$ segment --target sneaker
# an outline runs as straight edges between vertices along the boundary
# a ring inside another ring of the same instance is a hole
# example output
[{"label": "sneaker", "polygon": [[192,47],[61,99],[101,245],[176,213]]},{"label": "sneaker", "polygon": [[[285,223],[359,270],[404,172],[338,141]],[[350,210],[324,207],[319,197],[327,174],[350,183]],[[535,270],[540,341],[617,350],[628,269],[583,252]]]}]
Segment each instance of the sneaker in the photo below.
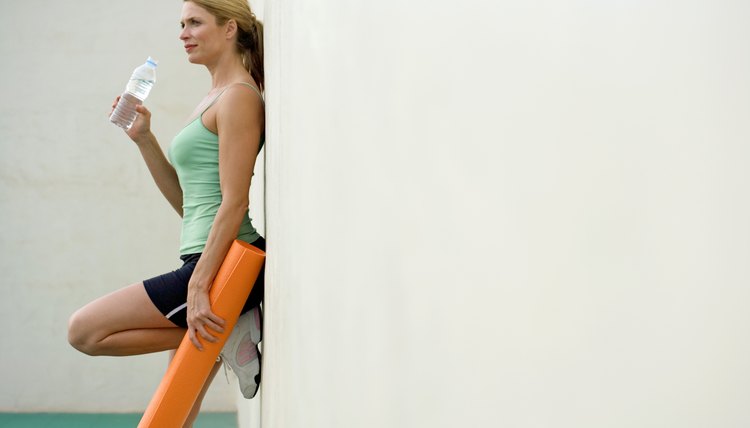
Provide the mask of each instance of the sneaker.
[{"label": "sneaker", "polygon": [[262,329],[261,325],[262,315],[259,305],[251,310],[241,315],[220,354],[222,361],[235,373],[238,378],[241,391],[244,397],[248,399],[252,398],[256,395],[260,382],[261,356],[258,345],[262,337]]}]

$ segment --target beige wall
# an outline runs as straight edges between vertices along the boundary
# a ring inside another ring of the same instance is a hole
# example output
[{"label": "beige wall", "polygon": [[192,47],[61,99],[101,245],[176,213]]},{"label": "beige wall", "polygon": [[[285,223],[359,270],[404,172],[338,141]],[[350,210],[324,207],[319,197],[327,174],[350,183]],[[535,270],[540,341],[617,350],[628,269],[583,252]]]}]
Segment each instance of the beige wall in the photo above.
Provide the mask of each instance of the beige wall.
[{"label": "beige wall", "polygon": [[[119,2],[30,0],[0,2],[0,55],[3,59],[0,88],[4,101],[0,106],[0,268],[3,274],[0,320],[5,327],[0,363],[0,411],[64,411],[68,412],[143,411],[166,367],[166,354],[127,358],[92,358],[76,352],[66,342],[67,317],[79,306],[117,288],[178,267],[179,219],[157,191],[133,143],[106,119],[112,99],[122,91],[131,71],[150,55],[159,60],[156,85],[146,103],[153,113],[153,129],[165,148],[211,84],[205,69],[188,63],[178,37],[181,1],[138,1]],[[220,373],[206,402],[206,410],[235,410],[235,384],[228,384]]]},{"label": "beige wall", "polygon": [[263,421],[268,427],[520,427],[593,428],[749,426],[750,301],[750,204],[747,197],[750,150],[750,50],[750,5],[735,1],[567,1],[561,2],[455,1],[288,1],[266,5],[269,136],[267,168],[269,260],[265,339]]}]

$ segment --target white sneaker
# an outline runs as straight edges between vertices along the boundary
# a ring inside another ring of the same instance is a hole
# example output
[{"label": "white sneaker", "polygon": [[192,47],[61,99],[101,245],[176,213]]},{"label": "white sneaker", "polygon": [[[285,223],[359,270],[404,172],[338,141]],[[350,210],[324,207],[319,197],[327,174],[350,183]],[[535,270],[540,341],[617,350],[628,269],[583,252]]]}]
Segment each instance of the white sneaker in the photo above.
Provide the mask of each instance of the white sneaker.
[{"label": "white sneaker", "polygon": [[258,345],[262,337],[262,313],[259,305],[251,310],[241,315],[220,354],[221,358],[237,376],[242,394],[246,398],[252,398],[256,395],[260,382],[261,356]]}]

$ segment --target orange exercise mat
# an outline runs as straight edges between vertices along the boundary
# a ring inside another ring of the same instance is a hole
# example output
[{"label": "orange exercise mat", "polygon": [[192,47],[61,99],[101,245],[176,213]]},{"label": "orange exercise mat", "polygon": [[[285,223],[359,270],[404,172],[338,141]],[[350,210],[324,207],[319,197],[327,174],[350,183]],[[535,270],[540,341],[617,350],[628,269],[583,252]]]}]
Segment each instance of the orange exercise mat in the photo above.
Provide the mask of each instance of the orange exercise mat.
[{"label": "orange exercise mat", "polygon": [[213,343],[202,340],[204,350],[200,351],[191,343],[187,332],[177,351],[138,426],[140,428],[181,428],[187,417],[210,373],[222,348],[238,319],[241,310],[263,265],[265,252],[243,241],[235,240],[217,273],[209,293],[212,311],[226,321],[224,334],[214,333],[220,341]]}]

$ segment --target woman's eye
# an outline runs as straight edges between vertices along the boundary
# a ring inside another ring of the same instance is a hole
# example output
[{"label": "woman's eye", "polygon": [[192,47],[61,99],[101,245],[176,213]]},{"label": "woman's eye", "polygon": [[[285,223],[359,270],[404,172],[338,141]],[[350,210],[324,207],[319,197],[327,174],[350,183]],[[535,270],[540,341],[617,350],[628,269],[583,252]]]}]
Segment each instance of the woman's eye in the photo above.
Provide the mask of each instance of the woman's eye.
[{"label": "woman's eye", "polygon": [[[186,23],[191,26],[196,26],[200,25],[200,21],[192,20],[190,20]],[[184,22],[181,22],[180,24],[180,28],[184,29],[186,25]]]}]

